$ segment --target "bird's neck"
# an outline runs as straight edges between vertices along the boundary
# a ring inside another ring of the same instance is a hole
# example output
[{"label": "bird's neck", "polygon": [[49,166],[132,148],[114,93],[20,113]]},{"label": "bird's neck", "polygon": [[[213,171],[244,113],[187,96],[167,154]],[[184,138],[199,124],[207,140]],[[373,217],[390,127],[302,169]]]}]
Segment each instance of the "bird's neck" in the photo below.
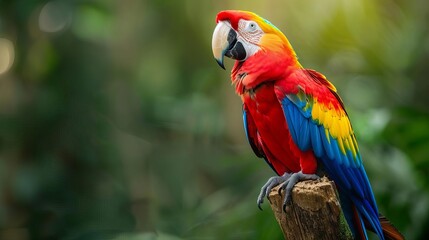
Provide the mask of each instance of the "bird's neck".
[{"label": "bird's neck", "polygon": [[270,52],[262,50],[259,51],[244,61],[236,61],[231,73],[231,78],[232,82],[236,87],[236,94],[241,95],[248,90],[254,90],[259,86],[267,82],[276,81],[285,78],[293,71],[299,68],[302,68],[297,59],[292,49],[288,52]]}]

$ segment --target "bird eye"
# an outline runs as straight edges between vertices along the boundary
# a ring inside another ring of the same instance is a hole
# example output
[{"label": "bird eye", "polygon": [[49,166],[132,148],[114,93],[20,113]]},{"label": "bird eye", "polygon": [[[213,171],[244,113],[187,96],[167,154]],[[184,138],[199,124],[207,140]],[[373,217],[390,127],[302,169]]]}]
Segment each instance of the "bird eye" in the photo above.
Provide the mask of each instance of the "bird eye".
[{"label": "bird eye", "polygon": [[257,28],[257,24],[254,22],[250,22],[248,25],[249,32],[250,31],[255,31]]}]

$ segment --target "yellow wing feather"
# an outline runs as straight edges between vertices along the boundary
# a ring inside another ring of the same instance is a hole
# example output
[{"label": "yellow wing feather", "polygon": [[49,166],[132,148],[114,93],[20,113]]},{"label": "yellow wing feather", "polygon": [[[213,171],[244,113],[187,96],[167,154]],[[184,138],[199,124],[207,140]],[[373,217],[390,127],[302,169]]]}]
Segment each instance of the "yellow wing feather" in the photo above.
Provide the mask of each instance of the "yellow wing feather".
[{"label": "yellow wing feather", "polygon": [[[319,103],[315,97],[313,100],[311,115],[313,120],[320,124],[322,124],[325,129],[325,134],[328,140],[331,137],[337,140],[340,151],[346,155],[349,150],[355,158],[358,152],[356,140],[348,117],[346,113],[343,109],[335,109],[331,104],[328,108],[326,105]],[[305,106],[306,110],[310,106]],[[310,105],[310,103],[307,104]]]}]

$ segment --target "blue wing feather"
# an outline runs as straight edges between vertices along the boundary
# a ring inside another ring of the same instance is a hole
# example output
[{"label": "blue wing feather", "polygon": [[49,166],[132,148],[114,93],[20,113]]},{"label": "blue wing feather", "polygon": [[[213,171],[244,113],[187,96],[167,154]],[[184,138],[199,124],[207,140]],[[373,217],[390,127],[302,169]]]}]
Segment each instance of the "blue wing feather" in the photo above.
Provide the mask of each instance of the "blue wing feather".
[{"label": "blue wing feather", "polygon": [[246,109],[245,111],[243,107],[243,118],[244,130],[245,130],[246,140],[247,138],[250,144],[249,138],[248,127],[247,118],[247,114]]},{"label": "blue wing feather", "polygon": [[315,156],[320,158],[323,154],[323,150],[322,141],[320,136],[319,127],[315,124],[310,124],[311,128],[310,132],[311,136],[311,145],[312,145]]},{"label": "blue wing feather", "polygon": [[334,156],[333,160],[337,161],[337,164],[343,164],[343,159],[341,155],[343,155],[340,152],[338,144],[337,139],[330,137],[331,139],[331,143],[330,145],[333,151],[334,155]]},{"label": "blue wing feather", "polygon": [[329,159],[334,159],[334,151],[332,149],[330,141],[330,138],[326,138],[328,137],[324,136],[325,132],[325,127],[324,129],[323,125],[319,125],[319,128],[323,145],[325,152],[325,153]]},{"label": "blue wing feather", "polygon": [[356,164],[353,163],[356,161],[354,161],[352,152],[350,150],[346,150],[347,158],[348,162],[350,163],[351,167],[357,167]]},{"label": "blue wing feather", "polygon": [[309,135],[309,126],[308,119],[306,118],[302,118],[301,123],[300,135],[299,139],[300,141],[299,145],[302,151],[306,151],[310,148],[311,138]]},{"label": "blue wing feather", "polygon": [[299,129],[296,126],[297,122],[295,118],[295,115],[293,115],[295,112],[292,105],[291,105],[289,106],[288,107],[288,111],[291,113],[286,116],[287,120],[287,122],[290,122],[292,126],[289,127],[290,132],[292,137],[294,141],[294,142],[298,142],[298,138],[296,133],[295,130],[295,129]]},{"label": "blue wing feather", "polygon": [[374,197],[367,177],[362,165],[359,151],[354,157],[351,151],[347,148],[345,155],[341,150],[338,141],[342,141],[341,144],[345,144],[347,140],[333,138],[321,123],[311,118],[311,106],[307,105],[304,98],[291,95],[287,95],[282,99],[280,99],[288,126],[293,140],[298,147],[303,151],[312,149],[316,157],[319,159],[327,173],[335,182],[348,199],[350,199],[356,207],[361,218],[366,218],[376,232],[380,239],[384,239],[378,217],[378,212]]}]

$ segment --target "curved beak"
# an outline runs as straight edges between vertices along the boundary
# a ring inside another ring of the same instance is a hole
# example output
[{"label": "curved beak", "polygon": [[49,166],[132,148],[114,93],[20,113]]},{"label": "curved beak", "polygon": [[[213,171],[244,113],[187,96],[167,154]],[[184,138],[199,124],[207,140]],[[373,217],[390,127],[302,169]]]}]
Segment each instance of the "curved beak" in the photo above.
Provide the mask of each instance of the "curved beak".
[{"label": "curved beak", "polygon": [[225,21],[219,21],[214,31],[212,39],[212,49],[214,57],[219,65],[225,70],[224,63],[224,56],[230,57],[230,58],[238,60],[244,60],[246,57],[246,52],[242,43],[237,40],[237,34],[235,30],[231,28],[229,22]]}]

